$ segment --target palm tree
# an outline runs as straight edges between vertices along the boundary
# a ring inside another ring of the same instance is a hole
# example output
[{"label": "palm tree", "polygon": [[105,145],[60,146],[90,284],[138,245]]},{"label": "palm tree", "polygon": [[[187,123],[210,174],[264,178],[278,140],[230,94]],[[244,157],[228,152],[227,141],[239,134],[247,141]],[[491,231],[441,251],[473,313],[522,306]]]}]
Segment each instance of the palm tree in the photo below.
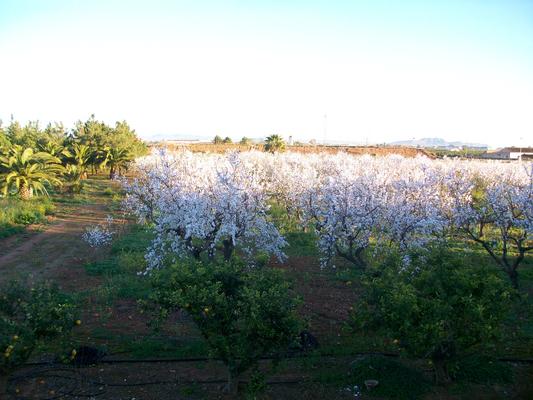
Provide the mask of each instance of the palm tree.
[{"label": "palm tree", "polygon": [[65,180],[67,192],[72,193],[80,193],[83,186],[82,181],[82,177],[83,173],[77,165],[72,164],[68,164],[65,169],[65,171],[63,174],[63,179]]},{"label": "palm tree", "polygon": [[127,170],[133,158],[131,154],[127,149],[115,148],[106,147],[104,150],[105,157],[103,162],[99,165],[102,168],[110,167],[110,179],[113,179],[118,172],[119,176],[123,170]]},{"label": "palm tree", "polygon": [[80,179],[87,179],[87,169],[93,157],[93,152],[89,146],[84,144],[74,143],[71,148],[68,152],[67,157],[68,163],[76,166],[80,176]]},{"label": "palm tree", "polygon": [[14,145],[5,155],[0,156],[0,171],[3,171],[0,180],[3,185],[3,192],[5,196],[14,188],[22,200],[28,200],[35,193],[48,195],[46,185],[62,185],[58,175],[62,173],[64,169],[61,165],[59,159],[44,152],[36,152],[31,148],[24,148],[18,145]]},{"label": "palm tree", "polygon": [[285,142],[282,137],[276,134],[269,136],[265,141],[265,151],[271,152],[271,153],[284,151],[286,146]]},{"label": "palm tree", "polygon": [[54,157],[63,158],[68,157],[69,153],[65,146],[62,145],[58,143],[51,141],[47,141],[47,142],[39,144],[38,145],[39,151],[47,153]]}]

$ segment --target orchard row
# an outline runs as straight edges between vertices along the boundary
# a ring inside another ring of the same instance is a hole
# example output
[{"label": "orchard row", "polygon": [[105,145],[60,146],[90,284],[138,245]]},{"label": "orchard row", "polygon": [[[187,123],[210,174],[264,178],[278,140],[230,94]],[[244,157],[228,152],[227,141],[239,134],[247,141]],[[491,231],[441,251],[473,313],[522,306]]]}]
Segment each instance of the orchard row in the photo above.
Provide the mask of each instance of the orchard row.
[{"label": "orchard row", "polygon": [[161,267],[168,259],[214,257],[219,253],[226,259],[230,259],[236,249],[252,261],[259,253],[268,253],[283,261],[287,243],[274,223],[269,211],[272,205],[285,208],[290,219],[298,223],[302,228],[315,230],[323,267],[333,266],[336,257],[342,257],[360,268],[365,268],[373,252],[396,251],[404,255],[404,263],[409,264],[409,254],[414,250],[422,250],[433,241],[476,242],[488,253],[495,263],[507,273],[514,286],[518,285],[518,268],[528,251],[533,250],[533,177],[532,164],[451,160],[432,160],[424,157],[408,158],[393,155],[385,157],[316,154],[306,155],[292,153],[272,154],[253,151],[220,155],[158,151],[138,160],[135,166],[135,178],[123,181],[126,194],[125,206],[143,223],[153,224],[156,236],[147,254],[148,270]]}]

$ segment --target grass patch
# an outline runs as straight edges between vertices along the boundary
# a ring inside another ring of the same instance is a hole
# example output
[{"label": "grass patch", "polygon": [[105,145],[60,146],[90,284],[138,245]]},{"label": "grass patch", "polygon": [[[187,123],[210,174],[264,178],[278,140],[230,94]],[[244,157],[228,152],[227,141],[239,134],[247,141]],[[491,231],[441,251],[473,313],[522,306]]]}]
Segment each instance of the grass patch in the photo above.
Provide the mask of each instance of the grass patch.
[{"label": "grass patch", "polygon": [[44,223],[48,219],[45,217],[54,213],[55,208],[52,202],[47,198],[43,197],[25,201],[19,199],[14,197],[0,198],[0,238],[6,237],[25,231],[24,227],[31,224]]},{"label": "grass patch", "polygon": [[135,340],[130,340],[125,343],[124,350],[136,358],[182,358],[203,357],[208,355],[206,343],[201,339],[192,339],[187,341],[169,338],[146,337]]},{"label": "grass patch", "polygon": [[110,275],[114,275],[120,272],[119,267],[115,259],[108,259],[107,260],[97,261],[90,263],[86,264],[85,267],[86,273],[93,276]]},{"label": "grass patch", "polygon": [[129,233],[118,238],[113,244],[111,250],[111,254],[132,253],[141,253],[144,255],[153,238],[153,233],[148,229],[139,225],[135,225]]},{"label": "grass patch", "polygon": [[141,298],[145,298],[149,296],[151,288],[146,277],[134,275],[124,275],[120,274],[113,277],[106,281],[104,285],[107,292],[109,300],[118,299],[132,299],[136,300]]},{"label": "grass patch", "polygon": [[5,238],[25,231],[25,227],[21,225],[2,224],[1,226],[0,224],[0,238]]},{"label": "grass patch", "polygon": [[85,265],[85,269],[88,274],[94,276],[102,276],[106,278],[101,287],[99,287],[96,294],[100,301],[107,303],[111,302],[117,299],[137,299],[145,297],[149,294],[150,286],[146,278],[138,274],[146,268],[146,262],[144,256],[147,247],[150,243],[151,239],[151,233],[142,227],[138,226],[134,226],[131,231],[117,239],[114,243],[111,250],[111,254],[109,258],[89,263]]},{"label": "grass patch", "polygon": [[513,382],[513,371],[510,365],[485,356],[475,355],[459,361],[454,367],[452,373],[455,380],[459,382],[468,382],[491,385],[494,384],[507,384]]},{"label": "grass patch", "polygon": [[[380,356],[365,356],[353,362],[350,372],[350,376],[352,383],[358,386],[362,392],[372,397],[383,397],[391,399],[414,399],[419,398],[430,390],[432,385],[424,376],[421,372],[411,367],[405,365],[399,361],[391,358]],[[379,384],[375,388],[368,390],[365,386],[365,380],[378,380]]]},{"label": "grass patch", "polygon": [[318,257],[318,251],[316,245],[317,240],[316,235],[312,232],[294,231],[296,232],[289,232],[284,235],[285,238],[288,243],[288,245],[285,250],[285,253],[290,257],[308,256],[313,257]]},{"label": "grass patch", "polygon": [[[324,385],[337,387],[344,391],[348,391],[356,397],[361,395],[365,398],[372,397],[387,399],[417,399],[422,397],[432,389],[432,384],[421,371],[402,362],[399,359],[376,355],[359,356],[348,364],[334,360],[326,360],[318,358],[313,361],[310,358],[301,362],[301,366],[312,372],[312,380]],[[378,380],[378,385],[370,390],[364,385],[366,380]]]},{"label": "grass patch", "polygon": [[208,357],[208,350],[205,341],[201,338],[182,339],[157,336],[152,335],[148,336],[141,336],[130,334],[120,334],[101,327],[98,327],[92,330],[91,335],[92,339],[101,342],[105,342],[104,346],[112,353],[126,354],[133,359],[174,358],[183,358]]}]

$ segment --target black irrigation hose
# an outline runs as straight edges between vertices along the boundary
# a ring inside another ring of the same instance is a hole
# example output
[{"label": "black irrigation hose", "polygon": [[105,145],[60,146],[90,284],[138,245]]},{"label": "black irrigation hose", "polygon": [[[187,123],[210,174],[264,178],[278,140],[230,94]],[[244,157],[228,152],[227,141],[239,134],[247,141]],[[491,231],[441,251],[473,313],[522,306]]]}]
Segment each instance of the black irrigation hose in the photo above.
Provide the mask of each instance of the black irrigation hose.
[{"label": "black irrigation hose", "polygon": [[[222,359],[205,357],[193,357],[189,358],[159,358],[137,359],[121,359],[99,360],[96,364],[106,364],[110,365],[115,364],[127,364],[150,363],[179,363],[196,362],[221,361]],[[399,357],[399,353],[385,352],[356,352],[358,353],[342,354],[337,354],[333,353],[329,354],[309,355],[286,355],[281,359],[301,359],[324,358],[357,357],[362,356],[375,355],[389,357]],[[533,364],[533,358],[498,357],[496,361],[515,363]],[[52,365],[55,363],[45,362],[30,362],[23,364],[26,366],[41,366]],[[260,360],[274,360],[274,357],[261,357]]]},{"label": "black irrigation hose", "polygon": [[[51,396],[38,398],[41,400],[57,400],[69,396],[93,398],[103,395],[107,392],[107,387],[135,387],[155,385],[176,384],[182,385],[191,384],[225,384],[228,380],[221,379],[199,380],[159,380],[143,382],[125,383],[109,383],[87,378],[82,375],[78,369],[72,368],[63,368],[59,367],[47,369],[32,371],[28,373],[16,376],[10,379],[8,389],[16,382],[39,377],[44,378],[58,378],[73,381],[73,385],[66,390],[61,388],[54,391],[58,393]],[[98,387],[98,391],[87,394],[78,392],[80,383],[88,383],[94,387]],[[299,384],[306,379],[299,380],[280,380],[268,381],[265,383],[269,385],[288,384]],[[37,397],[26,397],[15,393],[14,396],[19,400],[35,400]],[[61,371],[75,372],[75,377],[56,374]],[[248,384],[248,380],[241,380],[240,383]],[[48,372],[55,372],[55,374],[48,374]]]},{"label": "black irrigation hose", "polygon": [[[109,383],[89,378],[83,375],[78,367],[70,367],[72,368],[57,366],[53,363],[37,362],[33,363],[26,363],[25,366],[49,366],[50,368],[42,370],[37,369],[21,375],[17,375],[9,379],[8,390],[17,382],[38,377],[47,378],[56,378],[74,382],[66,388],[62,388],[56,389],[54,395],[46,397],[39,398],[39,400],[58,400],[66,396],[70,396],[88,398],[94,398],[104,395],[109,387],[136,387],[156,385],[175,384],[179,385],[196,384],[223,384],[228,381],[221,379],[199,380],[159,380],[142,382],[124,383]],[[101,360],[99,364],[142,363],[167,363],[190,362],[204,362],[213,360],[220,361],[216,359],[212,359],[205,357],[197,357],[195,358],[157,359],[145,359],[129,360],[125,359],[113,360]],[[365,353],[356,353],[344,355],[332,354],[321,354],[314,357],[319,358],[350,357],[354,357],[366,355],[379,355],[389,357],[399,357],[398,353],[374,352],[367,352]],[[309,380],[309,377],[296,380],[282,380],[268,381],[265,383],[269,385],[288,384],[299,384]],[[503,362],[520,363],[533,364],[533,359],[524,359],[508,357],[501,357],[496,360]],[[83,382],[91,386],[99,389],[86,394],[87,390],[78,388]],[[306,355],[293,355],[285,358],[290,359],[303,359],[313,357]],[[35,397],[30,398],[12,393],[17,400],[35,400]],[[61,375],[61,371],[75,374],[75,376]],[[261,360],[272,360],[272,357],[262,357]],[[244,379],[242,383],[248,383]]]},{"label": "black irrigation hose", "polygon": [[503,362],[516,363],[533,364],[533,359],[531,358],[524,359],[511,357],[499,357],[501,358],[497,358],[497,360]]},{"label": "black irrigation hose", "polygon": [[[103,359],[93,364],[120,364],[157,363],[179,363],[196,362],[223,361],[219,358],[199,357],[192,357],[190,358],[159,358],[137,359],[113,359],[107,360]],[[280,359],[308,359],[315,358],[356,357],[370,355],[378,355],[388,357],[399,357],[399,354],[387,352],[359,352],[357,353],[343,354],[341,355],[333,353],[329,354],[309,355],[286,355]],[[44,366],[57,364],[53,362],[28,362],[23,365],[26,366]],[[271,360],[275,360],[280,358],[268,357],[260,357],[259,359],[264,361]]]},{"label": "black irrigation hose", "polygon": [[[16,382],[38,377],[45,378],[60,378],[69,381],[73,381],[72,386],[67,389],[60,388],[53,391],[57,393],[51,396],[38,398],[41,400],[55,400],[63,398],[66,396],[71,396],[92,398],[104,394],[107,390],[101,390],[87,394],[85,393],[75,393],[78,389],[79,385],[82,380],[82,376],[78,369],[60,367],[56,367],[42,370],[34,370],[30,372],[10,378],[8,384],[8,393],[10,387]],[[35,397],[26,397],[15,393],[14,396],[19,400],[35,400]],[[70,376],[60,375],[56,374],[61,371],[66,371],[70,373],[75,373],[76,377],[74,378]],[[55,372],[55,374],[47,374],[47,372]]]}]

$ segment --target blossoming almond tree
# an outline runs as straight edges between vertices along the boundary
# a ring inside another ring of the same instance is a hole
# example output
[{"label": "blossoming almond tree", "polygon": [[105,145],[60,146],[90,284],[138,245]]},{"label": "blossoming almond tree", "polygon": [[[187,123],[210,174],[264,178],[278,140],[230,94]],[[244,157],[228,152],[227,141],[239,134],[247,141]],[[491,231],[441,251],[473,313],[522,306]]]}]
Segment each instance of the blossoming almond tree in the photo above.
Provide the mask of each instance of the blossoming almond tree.
[{"label": "blossoming almond tree", "polygon": [[491,175],[481,170],[460,174],[456,173],[451,181],[450,192],[454,198],[452,215],[454,224],[463,235],[481,245],[495,262],[507,273],[514,287],[518,287],[518,268],[524,259],[527,252],[533,250],[533,165],[521,169],[493,171]]},{"label": "blossoming almond tree", "polygon": [[374,181],[369,177],[360,177],[353,179],[345,175],[337,178],[330,177],[321,190],[312,197],[306,212],[308,217],[313,219],[316,231],[319,238],[318,245],[322,255],[321,264],[324,267],[330,264],[336,255],[340,256],[361,268],[365,268],[366,264],[363,253],[368,246],[371,235],[379,224],[382,213],[382,202],[380,198],[382,192],[374,187]]},{"label": "blossoming almond tree", "polygon": [[189,153],[181,153],[174,157],[164,154],[158,155],[152,169],[145,167],[143,171],[144,176],[130,184],[125,185],[128,207],[134,211],[141,221],[149,219],[153,220],[156,236],[147,254],[149,269],[160,267],[166,258],[192,256],[199,259],[205,253],[209,258],[213,258],[220,251],[225,259],[230,259],[237,246],[245,255],[251,256],[258,251],[263,251],[276,256],[281,260],[285,257],[282,249],[286,244],[274,225],[267,218],[267,196],[261,181],[261,176],[243,162],[240,155],[235,153],[224,156],[193,156]]},{"label": "blossoming almond tree", "polygon": [[165,257],[206,256],[212,258],[218,253],[229,259],[237,247],[245,256],[257,251],[264,251],[282,258],[285,242],[268,217],[268,204],[272,202],[284,207],[289,215],[305,227],[313,226],[317,234],[322,266],[330,265],[335,256],[341,256],[362,268],[366,265],[365,252],[372,242],[377,252],[391,247],[406,254],[412,247],[422,249],[431,241],[460,236],[480,243],[496,262],[516,281],[515,271],[531,247],[531,172],[509,163],[449,160],[409,159],[398,156],[380,157],[318,154],[308,155],[291,153],[277,154],[252,151],[238,154],[223,155],[161,152],[136,161],[135,179],[123,182],[127,194],[125,205],[143,223],[153,224],[156,237],[147,257],[151,266],[160,266]]},{"label": "blossoming almond tree", "polygon": [[380,231],[381,237],[377,239],[383,241],[388,240],[390,244],[394,244],[400,251],[405,252],[414,248],[423,248],[431,241],[442,239],[448,230],[448,221],[442,213],[441,204],[441,193],[442,175],[431,160],[425,159],[416,159],[412,160],[400,160],[400,168],[391,166],[385,170],[401,172],[396,176],[392,175],[385,189],[383,211],[383,219]]}]

